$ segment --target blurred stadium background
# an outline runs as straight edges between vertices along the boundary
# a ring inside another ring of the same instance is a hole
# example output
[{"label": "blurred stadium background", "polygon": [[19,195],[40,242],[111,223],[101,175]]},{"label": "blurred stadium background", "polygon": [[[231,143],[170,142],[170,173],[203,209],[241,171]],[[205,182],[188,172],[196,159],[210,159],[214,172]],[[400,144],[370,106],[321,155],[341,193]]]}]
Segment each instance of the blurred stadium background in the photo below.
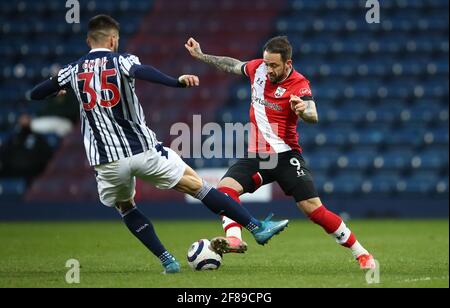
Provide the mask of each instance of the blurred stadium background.
[{"label": "blurred stadium background", "polygon": [[[247,80],[221,73],[192,59],[183,46],[190,35],[199,40],[205,53],[230,56],[244,60],[260,57],[262,44],[273,35],[287,34],[294,47],[294,66],[311,81],[320,116],[319,125],[300,125],[301,141],[305,156],[314,174],[318,190],[328,207],[355,217],[448,217],[449,65],[449,2],[445,0],[381,0],[381,24],[367,24],[365,18],[367,10],[364,0],[191,0],[135,0],[81,1],[81,24],[66,24],[65,0],[23,0],[0,2],[0,220],[91,218],[95,219],[117,217],[116,213],[103,208],[98,200],[94,173],[87,164],[79,130],[78,108],[71,95],[45,102],[28,102],[27,93],[35,84],[55,73],[58,68],[89,52],[85,42],[86,25],[89,18],[100,13],[111,14],[121,23],[121,50],[138,55],[143,63],[150,64],[171,75],[194,73],[201,77],[201,87],[193,90],[177,90],[138,82],[138,94],[145,110],[148,124],[167,146],[174,137],[168,133],[174,122],[185,122],[191,125],[193,114],[201,114],[203,122],[247,122],[250,91]],[[196,217],[213,217],[196,205],[186,206],[183,195],[159,191],[139,182],[137,202],[155,217],[165,218]],[[280,216],[302,217],[290,199],[275,185],[266,201],[248,205],[257,212],[266,213],[270,207]],[[234,160],[220,159],[186,159],[196,169],[227,168]],[[53,123],[56,117],[58,131],[45,131],[45,123]]]}]

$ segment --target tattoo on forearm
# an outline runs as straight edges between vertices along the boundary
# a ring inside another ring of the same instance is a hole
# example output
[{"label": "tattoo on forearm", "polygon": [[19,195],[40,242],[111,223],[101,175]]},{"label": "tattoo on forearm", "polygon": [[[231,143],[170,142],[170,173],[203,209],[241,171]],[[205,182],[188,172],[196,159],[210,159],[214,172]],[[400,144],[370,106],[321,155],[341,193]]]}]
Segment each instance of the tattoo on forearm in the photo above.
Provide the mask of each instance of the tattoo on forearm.
[{"label": "tattoo on forearm", "polygon": [[310,102],[312,101],[308,101],[304,102],[306,103],[306,108],[304,113],[307,114],[315,113],[315,109],[312,103]]},{"label": "tattoo on forearm", "polygon": [[318,121],[318,117],[317,112],[315,106],[316,105],[311,102],[313,101],[307,101],[305,102],[307,106],[301,117],[305,122],[312,123],[317,123]]},{"label": "tattoo on forearm", "polygon": [[244,63],[236,59],[231,58],[229,57],[225,57],[206,55],[202,55],[201,60],[206,63],[210,64],[223,71],[228,73],[232,73],[241,75],[242,74],[241,67]]}]

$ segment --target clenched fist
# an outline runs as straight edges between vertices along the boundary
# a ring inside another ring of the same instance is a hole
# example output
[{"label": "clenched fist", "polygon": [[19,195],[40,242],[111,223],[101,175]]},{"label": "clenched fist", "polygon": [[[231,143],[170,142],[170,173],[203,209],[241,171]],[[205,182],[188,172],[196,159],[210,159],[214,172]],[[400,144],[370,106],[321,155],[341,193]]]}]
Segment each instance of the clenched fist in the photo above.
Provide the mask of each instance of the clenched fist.
[{"label": "clenched fist", "polygon": [[195,39],[191,38],[189,38],[189,39],[185,45],[186,48],[189,52],[194,58],[199,58],[203,53],[200,47],[200,45]]},{"label": "clenched fist", "polygon": [[299,97],[295,95],[291,95],[290,98],[291,109],[295,112],[297,116],[302,116],[307,107],[306,103]]},{"label": "clenched fist", "polygon": [[186,87],[190,87],[199,86],[199,79],[197,76],[193,75],[183,75],[178,78],[178,80],[179,82],[184,84]]}]

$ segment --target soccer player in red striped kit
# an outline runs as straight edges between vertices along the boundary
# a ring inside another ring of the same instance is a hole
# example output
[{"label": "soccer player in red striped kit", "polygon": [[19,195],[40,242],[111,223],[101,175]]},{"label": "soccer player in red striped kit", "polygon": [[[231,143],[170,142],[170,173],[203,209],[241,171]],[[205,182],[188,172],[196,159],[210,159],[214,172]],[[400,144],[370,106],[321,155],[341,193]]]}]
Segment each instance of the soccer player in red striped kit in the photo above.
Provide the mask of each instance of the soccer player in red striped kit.
[{"label": "soccer player in red striped kit", "polygon": [[[218,189],[238,202],[242,194],[254,192],[263,185],[277,181],[287,196],[292,196],[300,209],[315,223],[319,225],[341,245],[350,249],[362,269],[372,269],[376,267],[374,258],[357,240],[354,234],[338,215],[328,210],[322,203],[315,188],[311,174],[304,161],[297,131],[297,126],[300,119],[306,123],[314,124],[318,123],[317,111],[308,80],[293,68],[292,59],[292,47],[287,37],[279,36],[268,40],[263,49],[263,58],[245,62],[232,58],[208,55],[203,53],[199,43],[191,37],[184,46],[194,58],[209,64],[222,71],[244,76],[250,79],[252,94],[252,99],[250,111],[251,130],[248,152],[248,157],[240,159],[231,167],[218,185]],[[223,226],[227,237],[217,237],[211,241],[213,249],[221,253],[244,253],[247,249],[247,244],[242,240],[241,226],[227,217],[223,217]],[[260,168],[265,156],[276,155],[277,163],[275,167],[270,169]]]}]

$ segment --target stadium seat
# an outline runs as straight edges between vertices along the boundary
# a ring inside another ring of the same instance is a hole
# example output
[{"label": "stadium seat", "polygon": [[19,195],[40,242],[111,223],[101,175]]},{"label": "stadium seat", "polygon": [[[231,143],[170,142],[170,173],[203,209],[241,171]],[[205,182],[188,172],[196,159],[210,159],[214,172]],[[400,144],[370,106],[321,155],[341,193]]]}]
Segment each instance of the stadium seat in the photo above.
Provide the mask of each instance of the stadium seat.
[{"label": "stadium seat", "polygon": [[399,192],[415,194],[429,194],[435,192],[437,183],[438,183],[439,179],[434,172],[428,172],[420,171],[409,177],[404,179],[404,182],[400,182],[400,185],[398,185],[397,189]]},{"label": "stadium seat", "polygon": [[[310,152],[306,151],[304,154],[307,163],[310,167],[313,170],[326,171],[336,166],[338,158],[340,157],[341,153],[334,148],[326,148],[320,147],[314,152]],[[329,151],[329,149],[334,149],[334,151]]]},{"label": "stadium seat", "polygon": [[397,191],[397,186],[401,179],[401,177],[398,171],[386,170],[387,171],[378,172],[373,176],[370,179],[366,186],[368,186],[367,191],[369,193],[388,195],[393,193]]},{"label": "stadium seat", "polygon": [[403,171],[410,167],[411,160],[414,154],[412,150],[406,149],[399,149],[395,150],[392,150],[381,154],[374,159],[374,166],[376,169],[387,170],[394,170]]},{"label": "stadium seat", "polygon": [[441,151],[433,149],[429,149],[424,151],[419,154],[414,156],[411,161],[411,164],[414,169],[427,170],[435,171],[437,173],[448,169],[449,155],[448,151]]},{"label": "stadium seat", "polygon": [[7,200],[15,199],[19,200],[23,195],[25,193],[26,187],[26,183],[24,179],[0,179],[0,200],[8,199]]},{"label": "stadium seat", "polygon": [[348,172],[340,174],[333,178],[333,192],[340,194],[351,194],[349,195],[355,194],[361,192],[363,181],[363,176],[358,172]]}]

